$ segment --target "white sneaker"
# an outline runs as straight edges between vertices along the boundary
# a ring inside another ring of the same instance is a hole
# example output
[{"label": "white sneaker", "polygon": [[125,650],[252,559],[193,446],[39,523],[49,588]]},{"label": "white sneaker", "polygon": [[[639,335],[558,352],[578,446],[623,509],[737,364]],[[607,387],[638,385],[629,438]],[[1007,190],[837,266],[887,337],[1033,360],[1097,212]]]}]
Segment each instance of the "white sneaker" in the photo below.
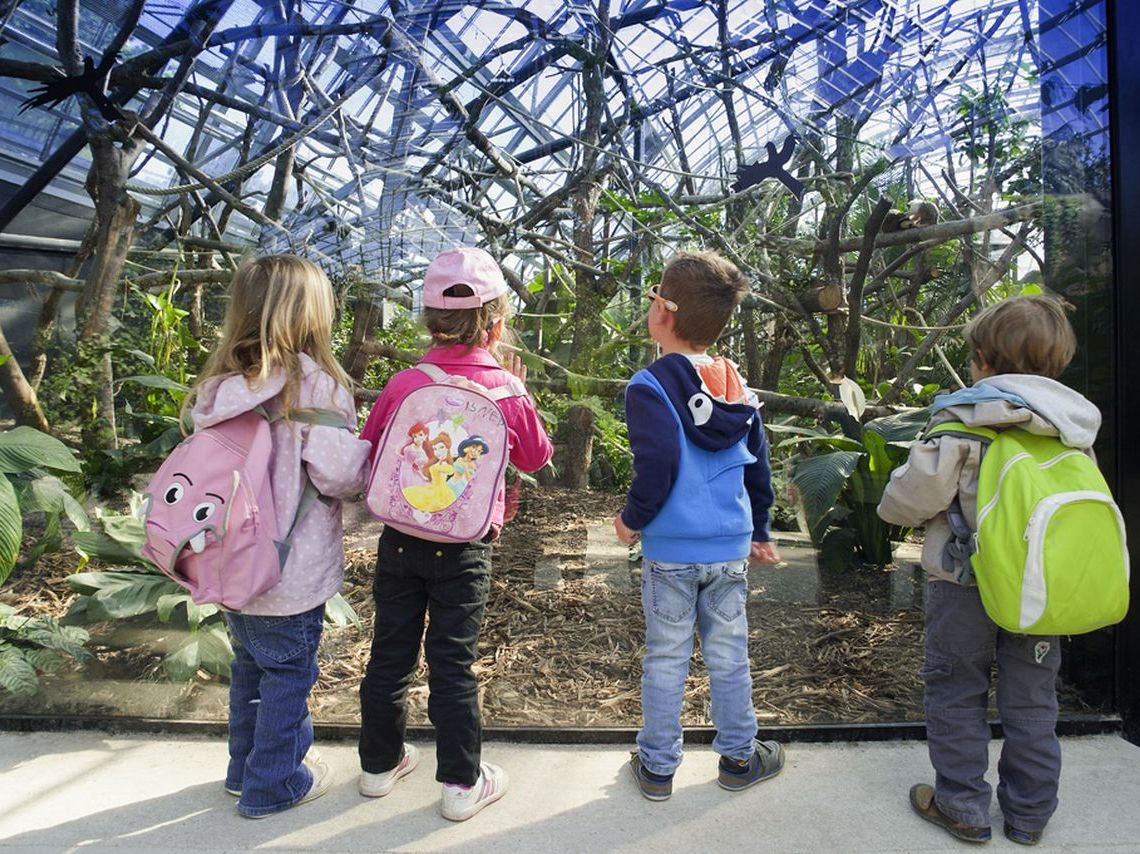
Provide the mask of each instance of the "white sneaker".
[{"label": "white sneaker", "polygon": [[485,807],[501,798],[508,788],[509,777],[503,768],[483,761],[480,766],[480,775],[473,786],[467,787],[455,784],[443,784],[441,813],[444,818],[454,821],[464,821],[473,816]]},{"label": "white sneaker", "polygon": [[[313,782],[308,792],[299,800],[290,806],[294,807],[312,801],[327,793],[332,786],[334,776],[331,767],[320,758],[319,752],[311,750],[303,759],[303,764],[311,771]],[[278,813],[271,813],[256,815],[241,814],[245,817],[251,819],[263,819]]]},{"label": "white sneaker", "polygon": [[397,766],[389,771],[378,773],[362,772],[360,776],[359,789],[362,796],[374,798],[383,797],[390,793],[398,780],[411,772],[419,763],[419,750],[413,745],[404,743],[404,754]]}]

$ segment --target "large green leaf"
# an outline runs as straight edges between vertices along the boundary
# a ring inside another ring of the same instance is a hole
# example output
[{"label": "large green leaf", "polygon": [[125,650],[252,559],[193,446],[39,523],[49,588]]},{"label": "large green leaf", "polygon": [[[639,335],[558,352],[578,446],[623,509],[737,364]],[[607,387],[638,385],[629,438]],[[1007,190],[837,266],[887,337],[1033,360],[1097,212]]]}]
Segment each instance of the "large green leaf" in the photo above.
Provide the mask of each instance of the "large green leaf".
[{"label": "large green leaf", "polygon": [[14,488],[8,478],[0,473],[0,583],[6,580],[13,569],[19,553],[23,535],[22,516]]},{"label": "large green leaf", "polygon": [[168,675],[175,681],[185,681],[193,678],[200,668],[221,676],[228,676],[233,656],[232,646],[224,624],[216,622],[202,626],[199,630],[195,631],[175,650],[166,656],[163,663]]},{"label": "large green leaf", "polygon": [[147,387],[182,392],[189,392],[189,386],[160,374],[153,375],[137,375],[121,378],[120,383],[135,383]]},{"label": "large green leaf", "polygon": [[838,450],[863,451],[863,446],[859,441],[841,436],[807,436],[803,437],[794,437],[783,440],[776,445],[777,448],[808,444],[834,448]]},{"label": "large green leaf", "polygon": [[38,467],[42,467],[71,472],[78,472],[82,469],[69,448],[57,439],[33,428],[25,426],[20,426],[11,430],[0,433],[0,472],[9,473],[23,472]]},{"label": "large green leaf", "polygon": [[856,468],[863,453],[855,451],[841,450],[798,460],[794,466],[791,479],[800,494],[814,541],[818,542],[825,530],[828,515],[836,503],[845,484]]},{"label": "large green leaf", "polygon": [[109,563],[147,565],[140,552],[145,541],[145,529],[142,521],[136,515],[100,514],[99,519],[103,528],[102,532],[96,531],[77,532],[73,538],[76,549],[86,556],[97,558]]},{"label": "large green leaf", "polygon": [[929,408],[907,410],[867,422],[865,428],[880,435],[888,442],[908,443],[915,440],[929,419]]},{"label": "large green leaf", "polygon": [[26,499],[23,506],[25,510],[38,510],[48,513],[64,513],[75,528],[80,531],[90,530],[90,524],[84,508],[71,494],[64,483],[57,477],[49,474],[30,481],[27,485]]},{"label": "large green leaf", "polygon": [[86,618],[93,620],[103,620],[137,616],[157,610],[159,600],[166,595],[177,592],[181,589],[170,579],[158,572],[134,571],[106,571],[74,574],[67,577],[66,582],[76,591],[88,597],[84,607]]},{"label": "large green leaf", "polygon": [[35,669],[32,664],[27,661],[21,649],[13,645],[0,641],[0,686],[14,694],[34,694],[38,689],[38,679]]},{"label": "large green leaf", "polygon": [[350,624],[358,629],[362,628],[359,618],[352,606],[345,600],[341,594],[337,593],[333,598],[326,602],[324,614],[325,622],[338,627],[344,627]]}]

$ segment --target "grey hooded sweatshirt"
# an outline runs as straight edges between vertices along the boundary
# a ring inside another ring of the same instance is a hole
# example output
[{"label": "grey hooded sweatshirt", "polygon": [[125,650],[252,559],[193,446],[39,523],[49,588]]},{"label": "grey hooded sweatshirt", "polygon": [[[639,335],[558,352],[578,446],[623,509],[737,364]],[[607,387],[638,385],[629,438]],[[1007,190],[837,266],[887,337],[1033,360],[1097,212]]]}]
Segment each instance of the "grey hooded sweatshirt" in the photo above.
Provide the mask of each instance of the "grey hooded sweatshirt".
[{"label": "grey hooded sweatshirt", "polygon": [[[942,567],[943,550],[952,536],[946,512],[957,494],[967,524],[976,531],[978,474],[983,444],[976,440],[946,434],[914,442],[907,462],[893,472],[877,511],[880,517],[891,524],[926,528],[921,562],[931,580],[954,581]],[[1099,410],[1079,393],[1048,377],[1023,374],[1001,374],[983,379],[971,387],[937,399],[927,428],[949,421],[993,429],[1018,428],[1034,434],[1059,437],[1064,445],[1090,453],[1102,419]]]}]

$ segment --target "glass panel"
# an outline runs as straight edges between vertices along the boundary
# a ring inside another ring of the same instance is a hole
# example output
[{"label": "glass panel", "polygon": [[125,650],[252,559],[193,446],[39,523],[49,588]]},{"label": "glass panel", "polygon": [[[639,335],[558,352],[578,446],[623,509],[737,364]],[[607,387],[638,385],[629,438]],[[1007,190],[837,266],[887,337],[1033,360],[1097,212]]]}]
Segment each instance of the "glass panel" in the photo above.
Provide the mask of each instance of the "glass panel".
[{"label": "glass panel", "polygon": [[[495,569],[478,667],[487,725],[637,726],[644,627],[640,601],[642,561],[618,542],[611,527],[631,472],[619,395],[625,379],[656,356],[645,334],[645,292],[676,248],[715,248],[744,267],[753,294],[718,345],[764,393],[777,496],[773,519],[782,565],[750,568],[748,609],[756,706],[763,724],[885,723],[922,720],[922,536],[879,525],[875,511],[886,470],[902,461],[936,393],[970,382],[961,326],[981,305],[1039,284],[1072,302],[1081,348],[1064,378],[1106,413],[1097,453],[1107,471],[1113,469],[1113,322],[1104,0],[882,0],[767,2],[706,3],[613,1],[603,22],[587,2],[235,2],[219,24],[227,36],[197,56],[188,83],[155,131],[202,170],[257,208],[266,202],[280,155],[294,157],[278,228],[226,210],[213,188],[171,189],[189,180],[167,157],[150,151],[134,164],[129,189],[144,206],[129,276],[168,272],[179,247],[150,248],[185,219],[200,247],[221,226],[225,244],[301,252],[325,265],[353,306],[336,334],[344,346],[360,310],[385,316],[377,333],[397,352],[417,344],[402,303],[414,304],[426,261],[442,248],[467,242],[490,246],[512,274],[521,341],[531,353],[539,406],[560,425],[560,471],[576,438],[596,434],[588,492],[543,480],[511,486],[519,510],[495,549]],[[185,685],[165,681],[170,652],[219,640],[189,628],[180,604],[170,625],[136,617],[90,623],[100,660],[81,673],[52,676],[32,700],[0,695],[0,710],[223,719],[226,681],[203,671]],[[313,709],[321,721],[356,721],[356,691],[369,651],[371,571],[378,525],[357,507],[348,514],[348,597],[365,627],[328,629]],[[18,113],[29,84],[4,77],[0,82],[0,156],[7,195],[78,125],[76,101]],[[1110,631],[1072,642],[1062,698],[1065,715],[1112,710]],[[0,58],[53,63],[55,36],[46,4],[28,2],[12,15]],[[79,191],[90,161],[83,154],[47,190],[35,220],[50,226],[58,207],[89,216]],[[150,4],[124,59],[168,37],[184,10],[177,4]],[[128,3],[83,3],[83,49],[98,54]],[[298,43],[307,74],[288,77],[291,41],[274,30],[281,9],[337,30],[306,34]],[[154,334],[141,296],[127,292],[123,335],[145,348]],[[684,722],[709,725],[707,672],[699,665],[690,676]],[[30,334],[39,298],[4,297],[5,327]],[[905,414],[864,432],[850,412],[858,400]],[[46,588],[61,602],[75,595],[61,580],[73,559],[56,564]],[[364,380],[375,392],[402,362],[376,360]],[[411,691],[412,721],[426,722],[424,672]],[[207,326],[226,305],[220,289],[206,293]],[[9,587],[34,601],[36,585],[17,576]],[[875,216],[883,223],[872,252],[864,240]],[[591,113],[591,69],[597,70],[600,108]],[[255,23],[264,28],[236,40],[232,30]],[[585,194],[577,183],[596,170],[601,175]]]}]

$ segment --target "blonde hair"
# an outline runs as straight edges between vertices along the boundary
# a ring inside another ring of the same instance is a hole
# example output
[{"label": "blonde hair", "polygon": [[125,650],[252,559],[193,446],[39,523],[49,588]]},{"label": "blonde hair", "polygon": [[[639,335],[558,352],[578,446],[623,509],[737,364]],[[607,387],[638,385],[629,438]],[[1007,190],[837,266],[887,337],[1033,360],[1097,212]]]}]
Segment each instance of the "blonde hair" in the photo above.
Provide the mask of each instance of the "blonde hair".
[{"label": "blonde hair", "polygon": [[1073,358],[1076,348],[1076,335],[1065,313],[1065,306],[1060,300],[1040,295],[1026,295],[1006,299],[984,309],[967,324],[964,334],[974,363],[987,365],[995,374],[1018,373],[1039,375],[1051,378],[1058,377]]},{"label": "blonde hair", "polygon": [[703,251],[699,252],[679,252],[665,265],[660,282],[660,295],[676,302],[678,309],[674,316],[674,331],[678,338],[691,345],[708,346],[715,342],[749,289],[748,281],[735,265],[715,252]]},{"label": "blonde hair", "polygon": [[[447,309],[423,307],[422,318],[435,344],[463,344],[470,350],[479,347],[487,347],[494,353],[497,349],[497,341],[488,346],[488,336],[491,329],[499,319],[508,320],[511,313],[511,305],[508,295],[502,294],[475,308]],[[452,286],[443,292],[445,296],[454,297],[471,296],[474,292],[468,285],[460,283]]]},{"label": "blonde hair", "polygon": [[214,377],[241,374],[255,388],[260,386],[278,369],[285,371],[286,379],[281,395],[282,410],[287,418],[296,400],[301,376],[300,353],[306,353],[341,386],[351,390],[351,381],[332,353],[331,336],[335,313],[335,299],[331,284],[322,270],[310,261],[290,254],[279,254],[246,260],[235,272],[229,291],[229,301],[220,339],[198,377],[193,390],[184,403],[184,410],[189,407],[203,384]]}]

